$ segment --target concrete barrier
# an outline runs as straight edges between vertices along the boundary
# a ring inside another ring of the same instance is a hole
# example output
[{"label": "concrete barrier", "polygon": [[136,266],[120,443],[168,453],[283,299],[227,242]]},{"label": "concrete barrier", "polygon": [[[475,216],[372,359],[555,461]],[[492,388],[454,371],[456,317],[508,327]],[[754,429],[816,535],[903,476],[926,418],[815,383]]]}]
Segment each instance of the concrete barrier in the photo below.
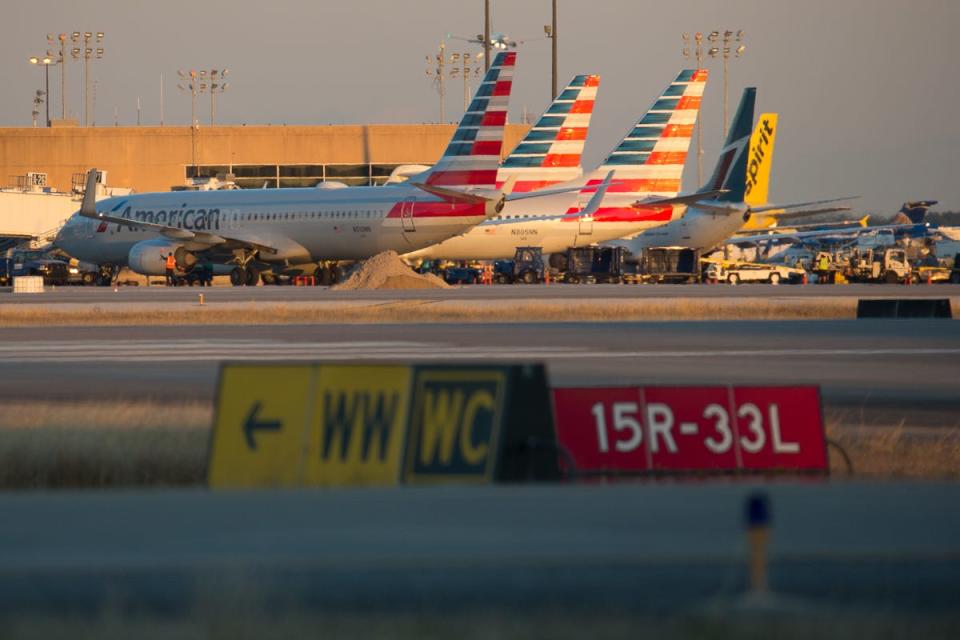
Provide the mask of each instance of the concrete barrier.
[{"label": "concrete barrier", "polygon": [[13,279],[13,293],[43,293],[44,289],[43,276],[18,276]]},{"label": "concrete barrier", "polygon": [[952,319],[950,300],[946,298],[914,298],[912,299],[862,299],[858,300],[857,318],[935,318]]}]

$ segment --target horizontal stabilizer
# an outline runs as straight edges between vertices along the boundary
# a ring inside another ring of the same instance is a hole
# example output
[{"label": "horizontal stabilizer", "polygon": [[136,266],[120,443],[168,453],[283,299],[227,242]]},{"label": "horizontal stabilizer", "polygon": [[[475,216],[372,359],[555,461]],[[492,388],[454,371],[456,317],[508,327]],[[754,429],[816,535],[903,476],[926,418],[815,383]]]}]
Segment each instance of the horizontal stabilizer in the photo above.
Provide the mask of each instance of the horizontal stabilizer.
[{"label": "horizontal stabilizer", "polygon": [[701,206],[700,201],[714,198],[729,191],[725,189],[719,189],[717,190],[680,195],[674,197],[664,198],[651,198],[637,201],[631,206],[638,208],[673,205],[690,205]]}]

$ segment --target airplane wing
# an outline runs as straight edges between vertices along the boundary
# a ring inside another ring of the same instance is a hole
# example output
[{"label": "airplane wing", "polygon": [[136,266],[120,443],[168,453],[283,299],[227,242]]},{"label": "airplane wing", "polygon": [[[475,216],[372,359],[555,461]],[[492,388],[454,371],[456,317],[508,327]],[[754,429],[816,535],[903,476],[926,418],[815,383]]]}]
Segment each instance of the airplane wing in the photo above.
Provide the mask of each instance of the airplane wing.
[{"label": "airplane wing", "polygon": [[420,182],[410,182],[417,188],[450,202],[459,202],[469,204],[479,204],[487,202],[503,200],[503,202],[509,202],[583,190],[583,184],[570,185],[563,187],[536,190],[527,192],[513,193],[513,189],[518,176],[510,176],[500,189],[476,189],[464,190],[427,184]]},{"label": "airplane wing", "polygon": [[[780,210],[794,209],[802,207],[808,207],[820,205],[830,204],[843,201],[857,199],[861,196],[850,196],[846,197],[837,198],[782,205],[780,204],[769,204],[761,206],[750,206],[750,213],[766,213],[769,215],[799,215],[799,213],[783,213],[777,214],[772,212]],[[839,210],[848,210],[848,208]]]},{"label": "airplane wing", "polygon": [[88,172],[86,189],[79,213],[81,216],[106,222],[120,224],[133,228],[140,228],[156,232],[172,240],[188,241],[213,246],[223,245],[233,247],[246,247],[273,254],[278,252],[276,248],[259,242],[253,239],[237,236],[233,237],[200,231],[192,231],[177,227],[114,216],[96,210],[95,194],[96,184],[96,169],[92,169]]},{"label": "airplane wing", "polygon": [[807,209],[803,209],[796,211],[787,211],[782,208],[763,212],[764,215],[772,217],[779,221],[785,221],[827,213],[850,211],[853,208],[844,206],[834,206],[830,207],[826,207]]},{"label": "airplane wing", "polygon": [[[612,178],[614,171],[610,171],[605,178],[597,187],[587,204],[582,210],[565,214],[557,215],[553,215],[531,216],[522,218],[522,222],[530,222],[552,220],[572,219],[591,216],[597,212],[610,185],[614,182]],[[517,220],[508,218],[506,219],[495,219],[488,222],[488,224],[498,225],[507,224],[516,224]]]}]

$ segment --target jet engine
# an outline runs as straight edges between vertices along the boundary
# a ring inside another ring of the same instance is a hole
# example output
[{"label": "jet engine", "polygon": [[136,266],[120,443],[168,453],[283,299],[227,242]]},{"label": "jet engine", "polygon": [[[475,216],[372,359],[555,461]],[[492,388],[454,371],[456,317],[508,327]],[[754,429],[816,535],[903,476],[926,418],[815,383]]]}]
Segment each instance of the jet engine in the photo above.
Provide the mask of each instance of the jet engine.
[{"label": "jet engine", "polygon": [[191,269],[197,262],[196,256],[181,245],[163,238],[158,238],[139,242],[131,247],[128,257],[128,266],[135,272],[145,275],[164,275],[166,271],[166,256],[172,252],[175,257],[178,268],[185,270]]}]

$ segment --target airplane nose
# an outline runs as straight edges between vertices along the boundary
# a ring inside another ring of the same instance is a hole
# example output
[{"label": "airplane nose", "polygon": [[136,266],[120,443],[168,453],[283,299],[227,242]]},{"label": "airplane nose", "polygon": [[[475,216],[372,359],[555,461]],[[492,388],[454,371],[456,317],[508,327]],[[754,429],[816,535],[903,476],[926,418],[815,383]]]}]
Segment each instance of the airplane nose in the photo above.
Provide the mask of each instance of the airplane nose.
[{"label": "airplane nose", "polygon": [[71,216],[58,231],[52,243],[55,248],[58,248],[68,252],[67,247],[69,243],[69,238],[73,235],[75,226],[75,218]]}]

